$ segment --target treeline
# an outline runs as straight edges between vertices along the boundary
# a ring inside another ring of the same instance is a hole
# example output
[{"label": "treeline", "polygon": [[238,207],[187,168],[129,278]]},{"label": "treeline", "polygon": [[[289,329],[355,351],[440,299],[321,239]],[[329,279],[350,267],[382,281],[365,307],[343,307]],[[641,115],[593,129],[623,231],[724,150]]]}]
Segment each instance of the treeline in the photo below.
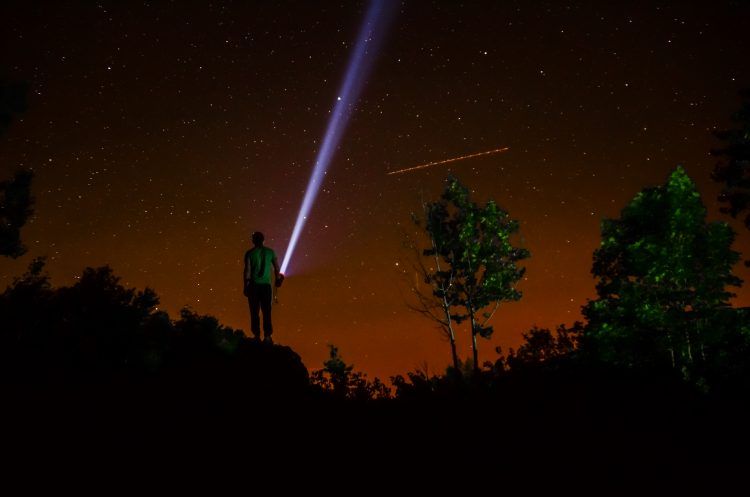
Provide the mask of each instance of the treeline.
[{"label": "treeline", "polygon": [[[593,254],[592,270],[598,295],[582,306],[583,322],[559,326],[556,333],[534,327],[524,335],[524,345],[494,360],[479,361],[478,343],[494,334],[490,319],[498,320],[507,304],[523,297],[516,284],[524,274],[523,260],[531,255],[524,247],[514,245],[519,224],[492,200],[483,205],[472,200],[469,189],[451,176],[440,199],[424,204],[423,214],[412,216],[427,242],[409,242],[416,255],[415,268],[423,280],[412,288],[416,303],[412,307],[437,324],[450,346],[452,366],[444,377],[415,373],[394,379],[397,396],[406,391],[437,389],[463,381],[487,383],[520,371],[571,368],[594,371],[618,371],[628,376],[670,378],[701,393],[750,385],[750,319],[748,309],[732,307],[731,300],[743,282],[734,272],[742,256],[732,248],[736,234],[726,222],[707,222],[707,210],[694,183],[682,167],[677,167],[662,185],[645,188],[626,205],[618,218],[602,220],[600,245]],[[721,159],[711,177],[723,185],[719,200],[722,212],[743,217],[747,227],[750,223],[750,92],[743,92],[744,102],[733,118],[734,128],[715,132],[723,146],[711,152]],[[468,328],[474,357],[464,362],[456,354],[456,334]]]},{"label": "treeline", "polygon": [[[158,296],[148,288],[142,291],[123,287],[110,268],[87,268],[73,286],[53,288],[44,270],[44,259],[38,258],[0,296],[0,382],[7,385],[168,384],[273,391],[335,399],[367,401],[488,387],[529,371],[618,371],[626,375],[670,378],[701,393],[750,384],[750,320],[748,310],[731,307],[732,290],[743,283],[733,272],[741,257],[732,247],[736,235],[726,222],[707,222],[707,211],[691,178],[678,166],[664,184],[643,189],[625,207],[618,218],[602,220],[600,246],[593,254],[592,273],[596,282],[597,297],[582,306],[583,322],[555,330],[531,328],[520,348],[480,360],[480,342],[494,335],[492,320],[500,319],[507,305],[523,297],[517,285],[526,272],[522,262],[533,254],[514,242],[520,226],[494,199],[479,205],[457,178],[449,177],[440,199],[424,204],[423,214],[412,216],[427,241],[412,244],[423,283],[413,288],[416,303],[411,306],[437,324],[450,345],[451,367],[443,374],[413,372],[391,378],[393,389],[378,379],[371,380],[344,361],[335,346],[321,369],[308,374],[299,357],[286,347],[262,347],[237,330],[225,327],[214,318],[183,309],[176,321],[158,308]],[[719,200],[723,211],[735,217],[750,213],[750,101],[746,100],[734,118],[735,128],[716,133],[724,146],[712,152],[721,159],[712,176],[724,186]],[[13,180],[0,183],[0,234],[3,256],[17,257],[25,251],[19,232],[32,211],[31,175],[21,172]],[[4,129],[13,114],[23,110],[23,87],[1,85],[0,123]],[[473,356],[465,361],[456,352],[457,334],[468,327]]]},{"label": "treeline", "polygon": [[[242,331],[222,326],[216,318],[184,309],[176,320],[158,308],[159,299],[153,290],[125,288],[109,267],[86,268],[73,285],[54,288],[47,274],[43,257],[33,260],[25,274],[18,277],[0,294],[0,380],[3,384],[56,386],[119,385],[214,391],[276,392],[282,395],[364,401],[457,393],[504,384],[519,375],[574,371],[622,371],[642,377],[671,378],[701,392],[750,384],[750,320],[747,309],[730,307],[728,288],[742,283],[732,272],[740,256],[730,248],[735,235],[724,222],[705,222],[706,211],[691,179],[678,167],[664,185],[642,190],[622,212],[621,218],[603,221],[601,245],[594,255],[593,273],[597,280],[597,298],[583,306],[585,321],[551,330],[534,327],[525,334],[522,346],[503,354],[502,349],[479,365],[471,358],[465,361],[458,358],[444,374],[413,372],[391,378],[391,387],[378,379],[370,380],[347,363],[334,345],[322,368],[309,374],[299,357],[287,347],[264,346],[246,337]],[[454,298],[441,282],[432,295],[438,307]],[[487,273],[479,261],[473,283],[489,296],[492,290],[483,287]],[[441,278],[453,285],[457,279],[446,262]],[[454,177],[447,187],[453,191],[462,187]],[[448,317],[457,322],[456,314],[449,308]],[[429,250],[424,257],[434,260],[435,252]],[[478,331],[476,337],[488,336],[485,331]],[[513,282],[520,272],[514,267]]]},{"label": "treeline", "polygon": [[110,267],[86,268],[73,285],[54,288],[51,284],[41,257],[31,263],[27,272],[13,281],[0,296],[0,383],[6,387],[97,388],[104,392],[117,387],[158,391],[215,392],[240,391],[247,395],[272,393],[282,396],[299,396],[308,390],[308,373],[299,356],[287,347],[267,346],[249,339],[243,332],[221,325],[215,317],[199,315],[185,307],[176,321],[158,307],[159,298],[149,287],[142,291],[124,287]]}]

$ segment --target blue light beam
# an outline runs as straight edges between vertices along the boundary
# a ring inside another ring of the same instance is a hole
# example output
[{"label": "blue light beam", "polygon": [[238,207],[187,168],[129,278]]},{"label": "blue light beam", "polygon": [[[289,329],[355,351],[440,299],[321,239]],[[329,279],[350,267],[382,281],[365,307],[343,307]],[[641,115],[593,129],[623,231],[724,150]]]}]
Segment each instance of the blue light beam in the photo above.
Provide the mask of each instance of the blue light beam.
[{"label": "blue light beam", "polygon": [[281,267],[280,272],[286,273],[297,243],[321,186],[325,175],[343,134],[352,111],[376,56],[377,50],[382,41],[382,36],[393,11],[393,7],[399,3],[392,0],[372,0],[359,33],[359,37],[351,57],[327,126],[322,145],[318,152],[315,163],[296,221]]}]

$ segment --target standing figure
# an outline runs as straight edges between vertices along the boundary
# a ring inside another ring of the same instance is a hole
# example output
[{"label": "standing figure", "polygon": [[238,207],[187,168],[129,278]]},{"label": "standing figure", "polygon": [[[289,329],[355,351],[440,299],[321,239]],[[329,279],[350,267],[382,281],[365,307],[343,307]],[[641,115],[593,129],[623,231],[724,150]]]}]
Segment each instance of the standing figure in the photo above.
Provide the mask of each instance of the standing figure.
[{"label": "standing figure", "polygon": [[[272,280],[277,287],[284,278],[280,273],[277,259],[273,250],[264,246],[264,234],[255,231],[252,235],[252,242],[254,247],[245,253],[243,278],[244,294],[248,299],[251,319],[251,332],[256,340],[260,340],[260,311],[263,315],[263,327],[264,341],[271,344],[273,331],[271,313],[273,292],[272,287]],[[273,280],[271,268],[273,268]]]}]

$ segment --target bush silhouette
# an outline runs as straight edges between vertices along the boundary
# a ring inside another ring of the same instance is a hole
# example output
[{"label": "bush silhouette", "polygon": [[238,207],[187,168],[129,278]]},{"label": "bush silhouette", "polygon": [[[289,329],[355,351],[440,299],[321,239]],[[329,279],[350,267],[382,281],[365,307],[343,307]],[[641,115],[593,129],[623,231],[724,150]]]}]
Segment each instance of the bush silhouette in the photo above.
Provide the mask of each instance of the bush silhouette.
[{"label": "bush silhouette", "polygon": [[173,321],[166,312],[158,309],[159,298],[152,289],[137,290],[124,287],[109,266],[85,269],[76,283],[70,286],[53,288],[44,269],[44,259],[38,258],[31,263],[27,272],[15,280],[0,296],[0,381],[12,384],[79,387],[102,386],[147,386],[150,390],[169,387],[170,391],[258,394],[298,396],[306,392],[309,384],[307,371],[298,355],[286,347],[255,343],[247,338],[242,331],[223,326],[215,317],[200,315],[188,309],[182,309],[179,319]]}]

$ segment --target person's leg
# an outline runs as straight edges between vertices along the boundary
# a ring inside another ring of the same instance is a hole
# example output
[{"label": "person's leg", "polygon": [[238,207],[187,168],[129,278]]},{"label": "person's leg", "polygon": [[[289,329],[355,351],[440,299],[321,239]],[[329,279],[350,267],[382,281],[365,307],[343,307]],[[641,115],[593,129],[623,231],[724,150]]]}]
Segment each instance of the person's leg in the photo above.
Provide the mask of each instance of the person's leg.
[{"label": "person's leg", "polygon": [[260,301],[258,293],[256,289],[252,289],[248,298],[250,313],[250,323],[251,331],[255,339],[260,339]]},{"label": "person's leg", "polygon": [[264,337],[270,341],[273,332],[272,325],[271,311],[272,303],[272,290],[271,285],[263,285],[260,294],[260,305],[263,315],[263,325]]}]

